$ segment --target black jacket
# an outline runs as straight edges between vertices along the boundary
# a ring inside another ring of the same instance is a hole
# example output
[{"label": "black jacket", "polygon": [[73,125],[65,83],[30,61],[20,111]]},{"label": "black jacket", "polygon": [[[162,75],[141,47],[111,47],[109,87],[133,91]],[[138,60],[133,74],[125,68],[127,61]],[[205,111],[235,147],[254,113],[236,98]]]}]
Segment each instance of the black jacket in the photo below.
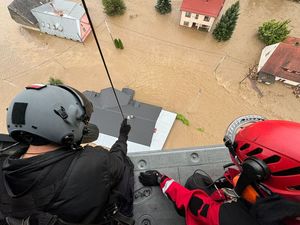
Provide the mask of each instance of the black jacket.
[{"label": "black jacket", "polygon": [[124,171],[127,149],[126,141],[122,140],[118,140],[113,146],[109,152],[101,147],[95,147],[87,146],[80,150],[74,150],[63,148],[34,157],[24,159],[20,159],[21,155],[26,152],[26,149],[20,149],[14,154],[6,158],[1,158],[2,168],[0,175],[0,211],[5,216],[21,218],[25,217],[35,212],[36,210],[49,212],[68,222],[77,223],[96,223],[101,220],[103,211],[107,204],[111,192],[121,180]]}]

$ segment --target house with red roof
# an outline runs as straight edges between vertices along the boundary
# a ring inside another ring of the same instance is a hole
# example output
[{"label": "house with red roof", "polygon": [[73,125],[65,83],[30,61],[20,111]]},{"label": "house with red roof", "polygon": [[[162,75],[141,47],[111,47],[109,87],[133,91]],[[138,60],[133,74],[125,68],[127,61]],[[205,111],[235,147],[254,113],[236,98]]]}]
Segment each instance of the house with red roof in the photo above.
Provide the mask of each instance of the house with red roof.
[{"label": "house with red roof", "polygon": [[224,3],[225,0],[183,0],[181,7],[181,14],[180,25],[190,27],[196,27],[197,29],[201,29],[201,28],[206,30],[209,32],[213,26],[214,22],[219,15],[221,10],[222,10]]},{"label": "house with red roof", "polygon": [[287,84],[295,86],[300,85],[300,38],[289,37],[282,42],[267,46],[263,49],[261,55],[258,67],[258,81],[263,82],[267,84],[271,84],[276,81],[280,81]]}]

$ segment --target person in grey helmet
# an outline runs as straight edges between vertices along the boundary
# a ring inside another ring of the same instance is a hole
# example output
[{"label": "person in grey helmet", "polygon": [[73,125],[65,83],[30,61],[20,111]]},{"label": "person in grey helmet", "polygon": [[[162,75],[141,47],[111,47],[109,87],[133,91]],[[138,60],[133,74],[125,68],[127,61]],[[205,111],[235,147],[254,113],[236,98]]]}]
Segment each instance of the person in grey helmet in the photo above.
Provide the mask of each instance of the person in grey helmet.
[{"label": "person in grey helmet", "polygon": [[7,128],[10,136],[18,142],[27,147],[20,148],[12,155],[0,157],[0,224],[119,224],[133,224],[132,216],[133,206],[133,165],[127,155],[127,139],[131,128],[126,119],[122,121],[118,139],[109,151],[99,146],[93,147],[89,145],[82,147],[82,143],[90,142],[97,139],[99,132],[97,127],[89,123],[93,108],[92,104],[84,95],[74,88],[62,85],[30,85],[14,98],[7,110]]}]

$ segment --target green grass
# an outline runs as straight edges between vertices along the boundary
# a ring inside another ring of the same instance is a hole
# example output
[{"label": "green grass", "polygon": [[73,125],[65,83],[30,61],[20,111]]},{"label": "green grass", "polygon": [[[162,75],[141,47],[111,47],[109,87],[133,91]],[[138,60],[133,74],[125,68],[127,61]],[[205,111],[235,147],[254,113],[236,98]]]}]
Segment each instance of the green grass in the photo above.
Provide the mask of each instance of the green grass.
[{"label": "green grass", "polygon": [[179,120],[184,124],[188,126],[190,125],[190,123],[188,119],[183,115],[181,114],[177,114],[176,119]]},{"label": "green grass", "polygon": [[63,84],[63,81],[59,79],[52,77],[50,77],[48,81],[49,84],[54,85],[58,85]]},{"label": "green grass", "polygon": [[201,127],[196,129],[200,132],[204,132],[205,131],[204,128]]}]

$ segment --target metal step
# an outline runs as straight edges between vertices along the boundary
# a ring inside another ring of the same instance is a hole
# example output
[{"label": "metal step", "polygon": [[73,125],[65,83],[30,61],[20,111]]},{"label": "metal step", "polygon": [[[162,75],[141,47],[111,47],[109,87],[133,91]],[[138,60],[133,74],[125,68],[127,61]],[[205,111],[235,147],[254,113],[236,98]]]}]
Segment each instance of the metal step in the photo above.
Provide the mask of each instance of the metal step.
[{"label": "metal step", "polygon": [[194,148],[152,152],[129,154],[135,166],[135,181],[134,204],[134,217],[136,221],[136,225],[181,225],[185,224],[184,219],[177,214],[173,204],[166,196],[162,194],[159,187],[144,187],[138,180],[139,173],[143,171],[155,169],[168,176],[173,178],[176,181],[184,185],[188,177],[192,175],[196,169],[202,169],[214,179],[223,176],[223,166],[231,161],[227,149],[221,145],[216,146],[200,147]]}]

